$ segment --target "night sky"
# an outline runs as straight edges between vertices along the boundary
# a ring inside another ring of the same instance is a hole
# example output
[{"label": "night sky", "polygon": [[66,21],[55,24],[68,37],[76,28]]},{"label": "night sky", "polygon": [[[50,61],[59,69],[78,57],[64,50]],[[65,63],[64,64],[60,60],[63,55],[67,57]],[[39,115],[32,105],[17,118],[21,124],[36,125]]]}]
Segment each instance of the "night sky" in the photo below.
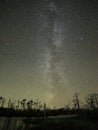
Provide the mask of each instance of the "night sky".
[{"label": "night sky", "polygon": [[30,99],[38,99],[42,101],[47,103],[51,107],[55,106],[58,107],[63,106],[73,99],[74,92],[80,93],[81,102],[87,94],[92,93],[98,93],[98,0],[0,0],[0,96],[3,96],[7,98],[21,99],[25,98]]}]

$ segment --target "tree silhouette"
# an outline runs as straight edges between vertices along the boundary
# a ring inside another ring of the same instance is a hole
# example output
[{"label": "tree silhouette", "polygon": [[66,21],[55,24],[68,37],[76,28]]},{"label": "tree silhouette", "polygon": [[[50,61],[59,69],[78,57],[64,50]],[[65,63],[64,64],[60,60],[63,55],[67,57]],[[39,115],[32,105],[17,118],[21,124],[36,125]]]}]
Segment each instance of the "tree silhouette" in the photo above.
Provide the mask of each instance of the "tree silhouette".
[{"label": "tree silhouette", "polygon": [[4,107],[5,99],[4,97],[0,97],[0,107],[4,108],[2,107]]},{"label": "tree silhouette", "polygon": [[90,94],[86,97],[86,101],[88,108],[92,110],[96,108],[98,108],[98,94],[94,93],[95,94]]},{"label": "tree silhouette", "polygon": [[75,110],[76,109],[80,109],[80,105],[79,98],[79,93],[75,93],[73,101],[74,105]]},{"label": "tree silhouette", "polygon": [[25,110],[26,108],[26,101],[28,100],[24,99],[21,101],[22,109]]}]

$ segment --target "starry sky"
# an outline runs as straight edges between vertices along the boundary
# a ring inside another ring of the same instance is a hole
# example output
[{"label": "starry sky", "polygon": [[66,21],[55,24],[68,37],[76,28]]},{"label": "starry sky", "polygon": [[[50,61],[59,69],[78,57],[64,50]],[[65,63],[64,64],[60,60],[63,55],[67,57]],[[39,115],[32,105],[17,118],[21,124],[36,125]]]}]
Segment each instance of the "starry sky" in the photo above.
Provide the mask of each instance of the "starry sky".
[{"label": "starry sky", "polygon": [[37,98],[42,101],[47,103],[51,107],[55,106],[58,107],[63,106],[67,103],[72,101],[74,93],[79,91],[81,100],[89,93],[98,93],[98,0],[27,0],[0,0],[0,95],[8,98],[21,99],[26,98],[35,99]]}]

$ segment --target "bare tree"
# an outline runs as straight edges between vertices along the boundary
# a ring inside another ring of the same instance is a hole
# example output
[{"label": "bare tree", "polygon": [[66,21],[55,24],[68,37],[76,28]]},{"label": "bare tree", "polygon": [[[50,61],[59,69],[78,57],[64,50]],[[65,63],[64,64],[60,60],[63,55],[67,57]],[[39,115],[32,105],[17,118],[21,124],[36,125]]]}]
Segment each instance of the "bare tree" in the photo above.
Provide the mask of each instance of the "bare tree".
[{"label": "bare tree", "polygon": [[27,108],[28,110],[32,109],[33,104],[33,100],[31,100],[27,102]]},{"label": "bare tree", "polygon": [[44,112],[44,117],[46,117],[46,103],[43,104]]},{"label": "bare tree", "polygon": [[75,93],[73,101],[74,105],[75,110],[76,109],[80,109],[80,105],[79,98],[79,93]]},{"label": "bare tree", "polygon": [[1,106],[0,107],[4,107],[5,99],[4,97],[0,97],[0,104]]},{"label": "bare tree", "polygon": [[26,101],[28,100],[24,99],[21,101],[22,109],[25,110],[26,108]]},{"label": "bare tree", "polygon": [[92,110],[96,108],[98,108],[98,94],[94,93],[95,94],[90,94],[86,97],[86,101],[88,108]]}]

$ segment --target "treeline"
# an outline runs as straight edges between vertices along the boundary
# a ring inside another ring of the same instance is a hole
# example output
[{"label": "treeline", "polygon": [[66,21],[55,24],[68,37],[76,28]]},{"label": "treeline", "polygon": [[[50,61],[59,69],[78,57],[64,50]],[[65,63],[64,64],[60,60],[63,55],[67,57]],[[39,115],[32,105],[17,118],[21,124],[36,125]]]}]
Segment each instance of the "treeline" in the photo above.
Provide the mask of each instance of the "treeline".
[{"label": "treeline", "polygon": [[45,105],[47,104],[43,103],[37,99],[35,100],[31,100],[33,99],[29,100],[25,99],[19,100],[7,99],[3,97],[0,97],[0,108],[6,108],[4,107],[9,108],[11,108],[16,110],[20,110],[33,109],[42,109],[47,106]]},{"label": "treeline", "polygon": [[79,94],[75,93],[75,94],[72,101],[73,107],[69,108],[71,107],[68,105],[65,106],[65,107],[57,109],[55,108],[51,109],[47,107],[46,103],[43,103],[37,99],[38,100],[29,100],[25,99],[16,101],[17,100],[10,100],[12,99],[7,100],[3,97],[0,97],[0,116],[7,116],[11,117],[9,116],[24,117],[42,117],[51,116],[66,115],[70,115],[75,114],[73,115],[78,115],[78,117],[85,119],[98,119],[98,94],[89,94],[85,99],[85,103],[81,105],[81,103],[79,99]]}]

